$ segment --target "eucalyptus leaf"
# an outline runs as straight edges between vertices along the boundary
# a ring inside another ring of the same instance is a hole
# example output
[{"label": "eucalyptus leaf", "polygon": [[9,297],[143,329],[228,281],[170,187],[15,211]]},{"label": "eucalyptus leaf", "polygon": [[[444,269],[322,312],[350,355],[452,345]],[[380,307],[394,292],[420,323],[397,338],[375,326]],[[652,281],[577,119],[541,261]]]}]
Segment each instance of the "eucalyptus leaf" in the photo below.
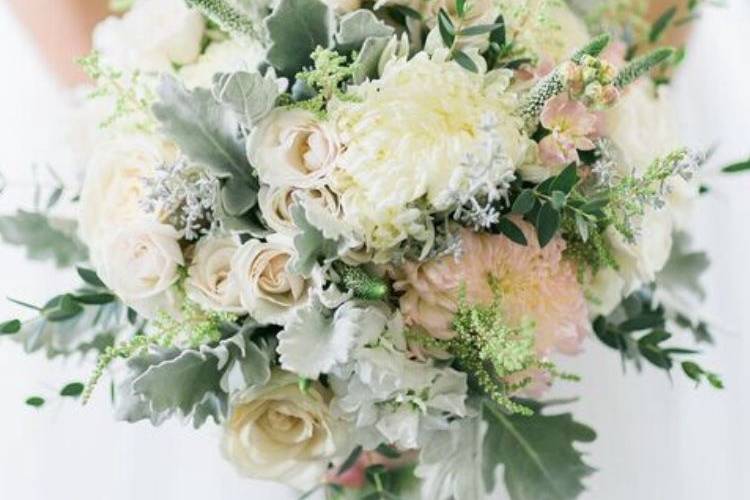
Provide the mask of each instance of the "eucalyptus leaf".
[{"label": "eucalyptus leaf", "polygon": [[523,215],[527,213],[533,209],[536,199],[534,194],[532,190],[526,189],[521,192],[516,198],[513,203],[511,210],[514,213]]},{"label": "eucalyptus leaf", "polygon": [[332,44],[334,32],[335,18],[333,11],[319,0],[281,0],[278,4],[271,15],[264,20],[270,42],[267,54],[267,60],[282,76],[293,77],[300,71],[313,64],[310,56],[317,47],[329,48]]},{"label": "eucalyptus leaf", "polygon": [[21,329],[22,324],[19,320],[15,319],[16,320],[5,321],[7,322],[0,323],[0,335],[10,335],[18,333]]},{"label": "eucalyptus leaf", "polygon": [[451,48],[454,42],[455,38],[455,29],[453,24],[449,16],[443,8],[440,8],[438,15],[438,26],[440,35],[443,42],[446,47]]},{"label": "eucalyptus leaf", "polygon": [[475,73],[477,73],[479,70],[476,64],[465,52],[458,50],[453,55],[455,62],[468,71]]},{"label": "eucalyptus leaf", "polygon": [[69,266],[88,258],[88,253],[85,246],[76,235],[76,223],[72,220],[53,218],[43,213],[18,210],[15,215],[0,216],[0,236],[5,243],[24,247],[28,258],[34,260],[51,260],[60,268]]},{"label": "eucalyptus leaf", "polygon": [[81,267],[77,267],[77,273],[86,284],[99,288],[106,288],[106,286],[100,279],[95,271],[91,269]]},{"label": "eucalyptus leaf", "polygon": [[85,387],[83,383],[77,382],[67,384],[60,392],[60,395],[64,397],[71,397],[76,398],[80,396],[83,392]]},{"label": "eucalyptus leaf", "polygon": [[36,408],[40,408],[41,407],[45,404],[45,400],[42,398],[37,396],[33,396],[26,399],[25,404],[32,407]]},{"label": "eucalyptus leaf", "polygon": [[500,219],[498,223],[498,228],[501,234],[505,235],[508,238],[515,243],[524,246],[526,246],[528,242],[522,230],[512,221],[506,217]]},{"label": "eucalyptus leaf", "polygon": [[536,226],[539,245],[543,248],[550,242],[556,233],[560,226],[560,213],[555,209],[551,203],[546,203],[541,208],[537,217],[535,226]]}]

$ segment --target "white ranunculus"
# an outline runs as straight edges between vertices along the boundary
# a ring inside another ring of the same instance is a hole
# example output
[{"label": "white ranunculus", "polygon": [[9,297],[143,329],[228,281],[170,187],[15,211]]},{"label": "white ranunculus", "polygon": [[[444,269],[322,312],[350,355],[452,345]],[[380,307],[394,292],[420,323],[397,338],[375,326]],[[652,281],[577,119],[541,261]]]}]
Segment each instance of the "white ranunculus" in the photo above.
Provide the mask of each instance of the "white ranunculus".
[{"label": "white ranunculus", "polygon": [[257,240],[249,240],[237,251],[231,263],[233,276],[240,289],[240,300],[243,307],[253,318],[262,323],[283,324],[292,310],[307,300],[309,284],[303,277],[290,272],[288,268],[296,254],[293,246],[288,239],[274,235],[265,242]]},{"label": "white ranunculus", "polygon": [[652,209],[647,209],[640,226],[640,232],[633,244],[624,240],[623,236],[612,227],[608,229],[607,235],[611,245],[613,253],[618,265],[618,272],[625,282],[624,294],[627,295],[644,284],[653,282],[658,272],[664,267],[670,255],[672,244],[673,223],[671,214],[665,209],[658,210]]},{"label": "white ranunculus", "polygon": [[337,196],[326,187],[302,189],[286,186],[269,186],[265,185],[260,188],[258,195],[258,203],[265,222],[274,231],[285,236],[293,236],[299,231],[292,217],[291,210],[297,198],[301,199],[308,207],[312,204],[329,214],[334,218],[340,218],[340,209]]},{"label": "white ranunculus", "polygon": [[658,95],[654,95],[650,85],[635,84],[630,86],[614,107],[604,113],[605,134],[620,148],[627,170],[633,169],[638,174],[643,173],[654,160],[671,152],[680,146],[676,131],[675,116],[666,90],[660,90]]},{"label": "white ranunculus", "polygon": [[144,215],[140,205],[144,192],[143,180],[153,174],[156,167],[164,162],[173,161],[176,157],[176,149],[152,138],[140,135],[130,136],[126,135],[106,141],[96,146],[87,167],[80,198],[79,215],[79,228],[82,239],[91,247],[96,247],[102,238],[110,231],[129,221]]},{"label": "white ranunculus", "polygon": [[203,87],[207,88],[211,87],[214,75],[221,73],[229,73],[241,71],[255,72],[260,64],[264,59],[265,51],[259,42],[253,41],[242,43],[231,39],[221,42],[211,44],[194,64],[187,65],[181,68],[179,74],[184,84],[189,88]]},{"label": "white ranunculus", "polygon": [[171,288],[179,278],[178,267],[185,264],[179,242],[180,234],[171,226],[147,219],[130,222],[113,231],[102,245],[96,255],[97,270],[101,279],[118,297],[144,317],[152,318],[162,310],[169,312],[174,310],[174,306]]},{"label": "white ranunculus", "polygon": [[195,251],[185,284],[188,298],[209,310],[214,310],[230,312],[239,312],[243,310],[240,300],[239,286],[234,275],[231,271],[232,260],[239,247],[234,237],[229,236],[220,238],[208,236],[200,240],[196,246]]},{"label": "white ranunculus", "polygon": [[333,129],[329,124],[322,122],[311,112],[305,110],[277,108],[267,115],[259,124],[248,139],[247,146],[248,158],[257,171],[262,182],[274,186],[288,186],[304,188],[322,185],[334,167],[340,148],[338,139]]},{"label": "white ranunculus", "polygon": [[343,423],[333,419],[329,411],[330,394],[326,388],[315,381],[305,393],[299,388],[297,376],[288,372],[276,371],[267,385],[248,389],[240,393],[233,399],[228,420],[225,426],[222,446],[225,457],[234,464],[239,472],[250,478],[279,481],[301,490],[312,488],[322,480],[329,462],[337,456],[343,448]]},{"label": "white ranunculus", "polygon": [[100,52],[106,61],[120,69],[165,72],[172,72],[174,64],[184,65],[194,62],[200,53],[205,24],[202,16],[198,12],[187,7],[184,0],[137,0],[129,12],[121,17],[110,16],[95,28],[93,36],[93,47]]}]

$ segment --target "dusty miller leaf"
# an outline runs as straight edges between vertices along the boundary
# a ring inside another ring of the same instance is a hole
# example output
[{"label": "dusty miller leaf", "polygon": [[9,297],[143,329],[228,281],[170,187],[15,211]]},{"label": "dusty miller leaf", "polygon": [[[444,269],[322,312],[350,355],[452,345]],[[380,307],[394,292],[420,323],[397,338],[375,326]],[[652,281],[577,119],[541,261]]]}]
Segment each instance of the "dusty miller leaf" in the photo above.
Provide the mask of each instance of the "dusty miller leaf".
[{"label": "dusty miller leaf", "polygon": [[53,260],[58,268],[66,267],[87,259],[88,253],[86,247],[76,236],[76,224],[74,220],[54,219],[42,213],[18,210],[15,215],[0,216],[0,235],[5,243],[24,247],[28,258],[34,260]]},{"label": "dusty miller leaf", "polygon": [[300,71],[313,63],[309,55],[319,46],[325,48],[330,47],[333,41],[333,27],[335,23],[334,12],[319,0],[281,0],[270,16],[265,19],[265,23],[271,44],[268,49],[267,60],[282,76],[293,77]]},{"label": "dusty miller leaf", "polygon": [[343,16],[340,21],[339,27],[335,35],[336,47],[337,51],[345,53],[360,49],[368,38],[374,37],[377,38],[382,37],[389,38],[394,33],[394,29],[388,26],[376,17],[371,10],[358,10],[350,13]]},{"label": "dusty miller leaf", "polygon": [[279,86],[273,78],[264,77],[257,73],[240,71],[228,74],[219,74],[214,77],[214,94],[219,97],[220,102],[231,109],[237,116],[239,120],[245,127],[249,128],[260,120],[266,114],[273,109],[279,94]]},{"label": "dusty miller leaf", "polygon": [[488,492],[495,488],[495,470],[498,464],[503,464],[505,486],[512,500],[574,500],[584,489],[582,480],[595,470],[583,462],[582,455],[573,445],[577,442],[591,442],[597,436],[592,429],[573,420],[571,414],[544,415],[540,413],[541,405],[536,405],[534,416],[507,415],[491,401],[485,401],[482,407],[482,418],[488,423],[488,430],[483,445],[483,473]]}]

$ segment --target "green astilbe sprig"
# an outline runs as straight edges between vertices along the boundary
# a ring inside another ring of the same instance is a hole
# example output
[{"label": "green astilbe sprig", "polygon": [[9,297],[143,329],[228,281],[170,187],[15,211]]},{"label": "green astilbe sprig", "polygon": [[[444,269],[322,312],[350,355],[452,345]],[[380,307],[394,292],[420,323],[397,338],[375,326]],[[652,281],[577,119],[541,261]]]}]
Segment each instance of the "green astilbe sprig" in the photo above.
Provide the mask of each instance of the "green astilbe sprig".
[{"label": "green astilbe sprig", "polygon": [[346,57],[333,50],[318,47],[311,55],[313,67],[301,72],[296,75],[296,79],[308,85],[316,94],[310,99],[296,103],[295,106],[307,109],[318,114],[325,114],[325,109],[328,102],[335,97],[340,100],[351,100],[355,98],[351,95],[346,94],[343,85],[352,78],[357,69],[357,65],[348,61]]},{"label": "green astilbe sprig", "polygon": [[[513,400],[513,395],[528,386],[532,381],[528,374],[532,370],[541,370],[556,376],[567,378],[574,378],[569,376],[558,374],[552,364],[539,358],[535,349],[535,331],[533,322],[526,322],[517,327],[511,327],[505,320],[501,310],[499,293],[490,305],[471,305],[467,301],[464,289],[459,294],[459,306],[453,320],[452,326],[456,335],[448,340],[427,339],[422,341],[428,347],[443,350],[454,356],[459,367],[474,379],[483,392],[499,405],[511,413],[529,415],[533,413],[531,409]],[[519,380],[512,382],[508,380],[513,377]]]},{"label": "green astilbe sprig", "polygon": [[83,404],[87,403],[107,367],[116,359],[128,359],[142,354],[152,347],[159,347],[163,348],[176,347],[192,349],[221,340],[223,335],[222,326],[236,321],[237,317],[231,313],[207,311],[189,300],[185,300],[181,308],[181,316],[177,319],[164,312],[160,313],[152,323],[148,334],[141,333],[128,340],[109,347],[99,356],[96,366],[88,381],[82,398]]},{"label": "green astilbe sprig", "polygon": [[352,292],[353,297],[365,300],[384,300],[388,298],[390,294],[390,286],[386,280],[377,276],[370,274],[361,267],[352,266],[339,262],[335,267],[335,271],[339,276],[341,285],[348,291]]},{"label": "green astilbe sprig", "polygon": [[253,38],[259,38],[258,30],[252,20],[237,9],[226,0],[186,0],[188,5],[195,8],[225,31],[234,34],[244,35]]}]

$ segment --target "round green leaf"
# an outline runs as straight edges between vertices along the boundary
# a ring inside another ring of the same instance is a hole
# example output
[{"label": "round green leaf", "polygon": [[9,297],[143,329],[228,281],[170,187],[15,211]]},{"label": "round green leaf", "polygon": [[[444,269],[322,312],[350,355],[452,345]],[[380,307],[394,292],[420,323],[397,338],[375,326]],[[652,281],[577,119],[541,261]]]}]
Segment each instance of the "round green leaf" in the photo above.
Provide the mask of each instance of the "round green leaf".
[{"label": "round green leaf", "polygon": [[66,385],[60,392],[60,395],[66,397],[78,397],[83,393],[84,389],[84,384],[79,382],[75,382]]}]

